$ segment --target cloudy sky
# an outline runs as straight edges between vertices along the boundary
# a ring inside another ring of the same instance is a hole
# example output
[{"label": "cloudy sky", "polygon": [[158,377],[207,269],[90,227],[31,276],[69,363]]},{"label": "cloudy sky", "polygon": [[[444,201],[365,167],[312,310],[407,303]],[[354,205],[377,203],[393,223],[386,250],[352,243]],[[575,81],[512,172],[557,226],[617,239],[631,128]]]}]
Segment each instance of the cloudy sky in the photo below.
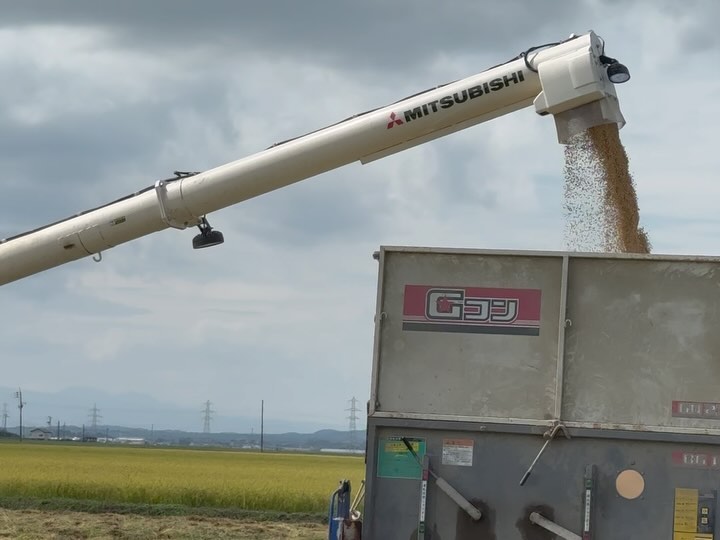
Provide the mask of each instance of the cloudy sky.
[{"label": "cloudy sky", "polygon": [[[91,0],[3,1],[0,29],[0,238],[11,236],[139,190],[178,170],[203,170],[246,156],[273,144],[439,84],[478,73],[531,47],[593,29],[607,40],[607,52],[629,66],[633,79],[617,89],[627,125],[621,133],[636,181],[643,223],[657,253],[716,255],[720,252],[717,122],[720,118],[719,34],[720,4],[714,0],[680,2],[660,0],[454,1],[446,4],[417,0],[342,2],[335,0],[258,2],[169,0],[116,2]],[[253,425],[221,425],[223,418],[254,415],[264,398],[269,419],[287,419],[302,427],[345,427],[349,398],[367,400],[369,392],[377,266],[371,255],[381,245],[564,250],[563,149],[556,141],[554,123],[527,109],[365,166],[354,164],[213,214],[210,221],[227,236],[224,246],[199,252],[190,248],[193,231],[165,231],[108,251],[99,265],[87,258],[2,287],[0,297],[0,387],[22,387],[28,397],[27,424],[40,423],[51,411],[32,409],[32,395],[78,387],[151,396],[164,407],[198,411],[182,427],[199,429],[202,402],[212,401],[219,427],[247,432]],[[104,407],[105,420],[121,424],[123,412]],[[16,416],[13,395],[0,397]],[[67,423],[87,421],[82,409]]]}]

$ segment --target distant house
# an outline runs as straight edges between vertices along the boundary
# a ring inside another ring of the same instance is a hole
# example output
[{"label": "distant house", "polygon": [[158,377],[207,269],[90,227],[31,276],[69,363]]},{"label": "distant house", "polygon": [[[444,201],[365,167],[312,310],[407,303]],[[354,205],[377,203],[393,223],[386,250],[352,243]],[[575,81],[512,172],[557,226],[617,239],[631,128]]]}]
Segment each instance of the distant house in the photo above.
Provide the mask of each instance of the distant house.
[{"label": "distant house", "polygon": [[36,440],[48,440],[52,438],[52,433],[50,430],[42,428],[34,428],[29,431],[29,438]]}]

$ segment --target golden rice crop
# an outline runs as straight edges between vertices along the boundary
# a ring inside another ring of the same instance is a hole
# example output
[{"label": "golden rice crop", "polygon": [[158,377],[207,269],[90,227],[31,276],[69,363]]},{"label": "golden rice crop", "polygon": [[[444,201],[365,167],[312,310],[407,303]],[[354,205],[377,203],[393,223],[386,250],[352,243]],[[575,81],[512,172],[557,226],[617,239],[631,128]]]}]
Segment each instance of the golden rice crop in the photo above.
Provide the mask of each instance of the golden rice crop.
[{"label": "golden rice crop", "polygon": [[325,512],[331,492],[337,487],[340,479],[349,478],[356,489],[364,475],[364,462],[361,457],[305,454],[257,453],[235,451],[75,445],[56,443],[38,444],[0,444],[0,497],[58,498],[156,504],[177,504],[199,507],[215,507],[294,512]]}]

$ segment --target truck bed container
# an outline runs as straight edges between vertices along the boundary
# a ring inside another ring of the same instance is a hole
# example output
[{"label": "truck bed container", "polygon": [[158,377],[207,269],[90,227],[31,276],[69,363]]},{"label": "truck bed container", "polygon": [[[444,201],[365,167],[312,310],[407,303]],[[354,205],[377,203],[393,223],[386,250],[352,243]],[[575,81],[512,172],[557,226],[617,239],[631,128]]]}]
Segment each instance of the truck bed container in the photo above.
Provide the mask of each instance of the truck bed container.
[{"label": "truck bed container", "polygon": [[[557,537],[529,521],[534,511],[587,540],[690,540],[715,538],[720,462],[720,258],[433,249],[385,247],[378,252],[379,273],[372,385],[368,419],[367,491],[364,538],[372,539],[418,539],[422,470],[401,440],[406,437],[422,457],[428,454],[431,469],[484,512],[481,521],[473,521],[429,479],[425,539],[540,539]],[[533,471],[520,485],[535,460]]]}]

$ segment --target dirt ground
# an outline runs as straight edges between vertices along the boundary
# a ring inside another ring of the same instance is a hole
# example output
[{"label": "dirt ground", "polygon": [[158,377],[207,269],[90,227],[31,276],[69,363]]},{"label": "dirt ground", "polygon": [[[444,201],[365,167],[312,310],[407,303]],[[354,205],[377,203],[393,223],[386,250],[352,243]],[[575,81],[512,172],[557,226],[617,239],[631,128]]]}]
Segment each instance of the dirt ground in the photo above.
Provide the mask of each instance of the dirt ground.
[{"label": "dirt ground", "polygon": [[326,526],[321,524],[261,522],[198,516],[150,516],[69,512],[47,512],[35,510],[8,510],[0,508],[0,537],[16,540],[47,539],[57,540],[92,539],[126,539],[130,540],[161,539],[181,539],[206,540],[214,539],[269,540],[287,539],[304,540],[323,540],[327,534]]}]

